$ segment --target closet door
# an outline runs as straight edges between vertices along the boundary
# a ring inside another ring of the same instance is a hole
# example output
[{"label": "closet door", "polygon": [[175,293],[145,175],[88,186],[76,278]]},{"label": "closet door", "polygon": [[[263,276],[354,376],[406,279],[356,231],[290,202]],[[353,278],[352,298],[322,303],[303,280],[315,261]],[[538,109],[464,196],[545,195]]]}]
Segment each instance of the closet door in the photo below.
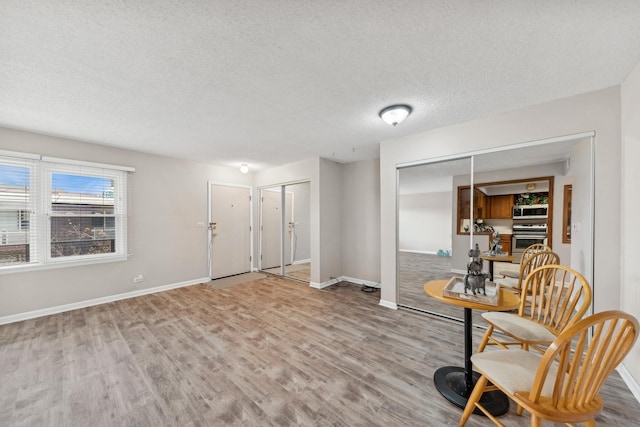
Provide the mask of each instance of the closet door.
[{"label": "closet door", "polygon": [[300,183],[274,186],[261,189],[260,206],[260,269],[269,273],[287,276],[299,280],[310,282],[310,183],[305,181]]},{"label": "closet door", "polygon": [[282,204],[281,197],[282,191],[281,186],[273,187],[261,189],[261,196],[260,200],[261,204],[260,215],[261,219],[260,230],[260,269],[272,273],[277,274],[281,274],[281,237],[282,231],[281,227],[282,219]]},{"label": "closet door", "polygon": [[310,182],[304,182],[285,186],[285,211],[286,215],[284,240],[285,244],[285,275],[288,277],[309,282],[310,276]]},{"label": "closet door", "polygon": [[[568,138],[513,145],[500,150],[492,150],[469,157],[398,168],[398,207],[397,300],[399,306],[462,320],[463,313],[460,309],[434,300],[424,294],[423,285],[430,280],[445,279],[466,274],[466,266],[470,260],[468,252],[477,243],[481,251],[488,251],[492,233],[486,224],[503,234],[510,234],[514,222],[503,215],[494,218],[491,212],[490,198],[497,194],[481,184],[541,177],[555,177],[549,181],[555,188],[549,189],[549,210],[553,215],[547,226],[554,251],[560,254],[561,263],[570,266],[582,274],[593,284],[593,162],[593,139],[589,137]],[[562,187],[568,183],[573,184],[572,213],[572,238],[569,244],[562,243],[562,211],[553,207],[562,207]],[[473,310],[473,324],[484,325],[480,310]],[[494,270],[499,272],[501,267],[518,270],[518,265],[494,265]],[[522,190],[513,190],[513,194],[527,192],[523,185]],[[489,266],[485,260],[483,270],[488,272]]]},{"label": "closet door", "polygon": [[397,275],[398,305],[422,311],[459,318],[463,316],[455,308],[437,301],[425,294],[423,288],[425,283],[432,280],[449,280],[454,274],[453,261],[454,257],[465,260],[470,244],[470,235],[456,235],[458,209],[465,211],[468,218],[462,226],[471,222],[470,215],[471,199],[463,206],[457,206],[457,186],[470,186],[471,158],[465,158],[407,167],[398,170],[398,232]]}]

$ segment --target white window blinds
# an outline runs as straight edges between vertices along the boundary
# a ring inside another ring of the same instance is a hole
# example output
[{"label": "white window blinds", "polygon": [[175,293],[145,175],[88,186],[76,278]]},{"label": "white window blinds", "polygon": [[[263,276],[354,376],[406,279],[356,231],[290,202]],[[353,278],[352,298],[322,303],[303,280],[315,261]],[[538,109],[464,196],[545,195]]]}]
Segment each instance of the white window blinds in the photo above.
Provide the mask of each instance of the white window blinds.
[{"label": "white window blinds", "polygon": [[11,270],[29,265],[41,265],[127,259],[127,172],[131,172],[134,168],[48,158],[44,162],[27,154],[22,156],[0,151],[0,272]]},{"label": "white window blinds", "polygon": [[38,263],[38,224],[36,218],[38,168],[33,160],[8,157],[2,156],[0,160],[0,267],[34,263]]}]

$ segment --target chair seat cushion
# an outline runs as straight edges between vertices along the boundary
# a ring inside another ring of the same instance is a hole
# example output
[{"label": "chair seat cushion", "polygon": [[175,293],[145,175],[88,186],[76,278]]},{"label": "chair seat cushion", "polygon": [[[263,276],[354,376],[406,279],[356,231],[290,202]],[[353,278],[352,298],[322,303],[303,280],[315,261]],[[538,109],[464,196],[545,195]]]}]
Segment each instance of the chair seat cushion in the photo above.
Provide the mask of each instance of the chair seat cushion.
[{"label": "chair seat cushion", "polygon": [[494,280],[495,282],[500,284],[501,286],[505,286],[511,288],[517,288],[518,286],[519,278],[514,278],[507,277],[503,278],[499,278]]},{"label": "chair seat cushion", "polygon": [[500,312],[486,312],[481,314],[484,320],[493,325],[496,329],[500,330],[517,339],[531,343],[551,343],[556,337],[552,332],[542,325],[534,321],[519,316],[515,314]]},{"label": "chair seat cushion", "polygon": [[502,270],[497,274],[505,277],[518,279],[519,277],[519,271],[513,270]]},{"label": "chair seat cushion", "polygon": [[[542,357],[539,353],[520,350],[497,350],[495,351],[487,351],[473,355],[471,359],[476,370],[488,377],[492,383],[498,384],[509,393],[513,394],[517,391],[527,391],[531,390],[532,384]],[[556,365],[552,365],[546,381],[542,391],[542,396],[551,396],[557,371]]]}]

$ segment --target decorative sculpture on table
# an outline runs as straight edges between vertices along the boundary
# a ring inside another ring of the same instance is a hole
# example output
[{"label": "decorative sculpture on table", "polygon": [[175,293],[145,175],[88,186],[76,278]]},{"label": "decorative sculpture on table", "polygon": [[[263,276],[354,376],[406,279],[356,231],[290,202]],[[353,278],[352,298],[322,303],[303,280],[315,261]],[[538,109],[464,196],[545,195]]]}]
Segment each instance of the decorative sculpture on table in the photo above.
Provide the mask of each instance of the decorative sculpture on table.
[{"label": "decorative sculpture on table", "polygon": [[468,253],[472,260],[467,265],[467,273],[464,277],[464,290],[466,294],[468,290],[471,290],[474,295],[482,293],[482,294],[486,295],[485,284],[487,273],[483,271],[483,262],[480,258],[481,252],[477,243],[476,243],[474,249],[470,249]]},{"label": "decorative sculpture on table", "polygon": [[493,232],[493,239],[490,246],[490,254],[492,255],[496,255],[502,253],[502,245],[500,245],[500,235],[498,231]]}]

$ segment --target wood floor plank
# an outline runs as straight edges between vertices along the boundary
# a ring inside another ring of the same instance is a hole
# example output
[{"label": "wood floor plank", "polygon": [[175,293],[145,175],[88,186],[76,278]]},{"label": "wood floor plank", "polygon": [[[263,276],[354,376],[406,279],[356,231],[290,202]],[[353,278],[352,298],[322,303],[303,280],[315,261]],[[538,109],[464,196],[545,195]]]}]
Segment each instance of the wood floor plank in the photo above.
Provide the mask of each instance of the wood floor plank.
[{"label": "wood floor plank", "polygon": [[[462,324],[401,310],[389,310],[378,305],[380,295],[362,292],[359,286],[342,283],[319,291],[299,282],[273,276],[225,289],[197,285],[12,324],[0,326],[0,426],[48,425],[53,426],[287,426],[431,426],[456,425],[462,412],[442,398],[433,385],[433,372],[443,365],[462,365],[463,337]],[[603,388],[605,408],[598,420],[602,425],[628,426],[640,418],[640,406],[616,372]],[[518,417],[513,407],[501,420],[512,426],[529,426],[529,416]],[[487,419],[473,415],[467,425],[471,427],[490,425]],[[473,330],[476,343],[482,331]]]}]

